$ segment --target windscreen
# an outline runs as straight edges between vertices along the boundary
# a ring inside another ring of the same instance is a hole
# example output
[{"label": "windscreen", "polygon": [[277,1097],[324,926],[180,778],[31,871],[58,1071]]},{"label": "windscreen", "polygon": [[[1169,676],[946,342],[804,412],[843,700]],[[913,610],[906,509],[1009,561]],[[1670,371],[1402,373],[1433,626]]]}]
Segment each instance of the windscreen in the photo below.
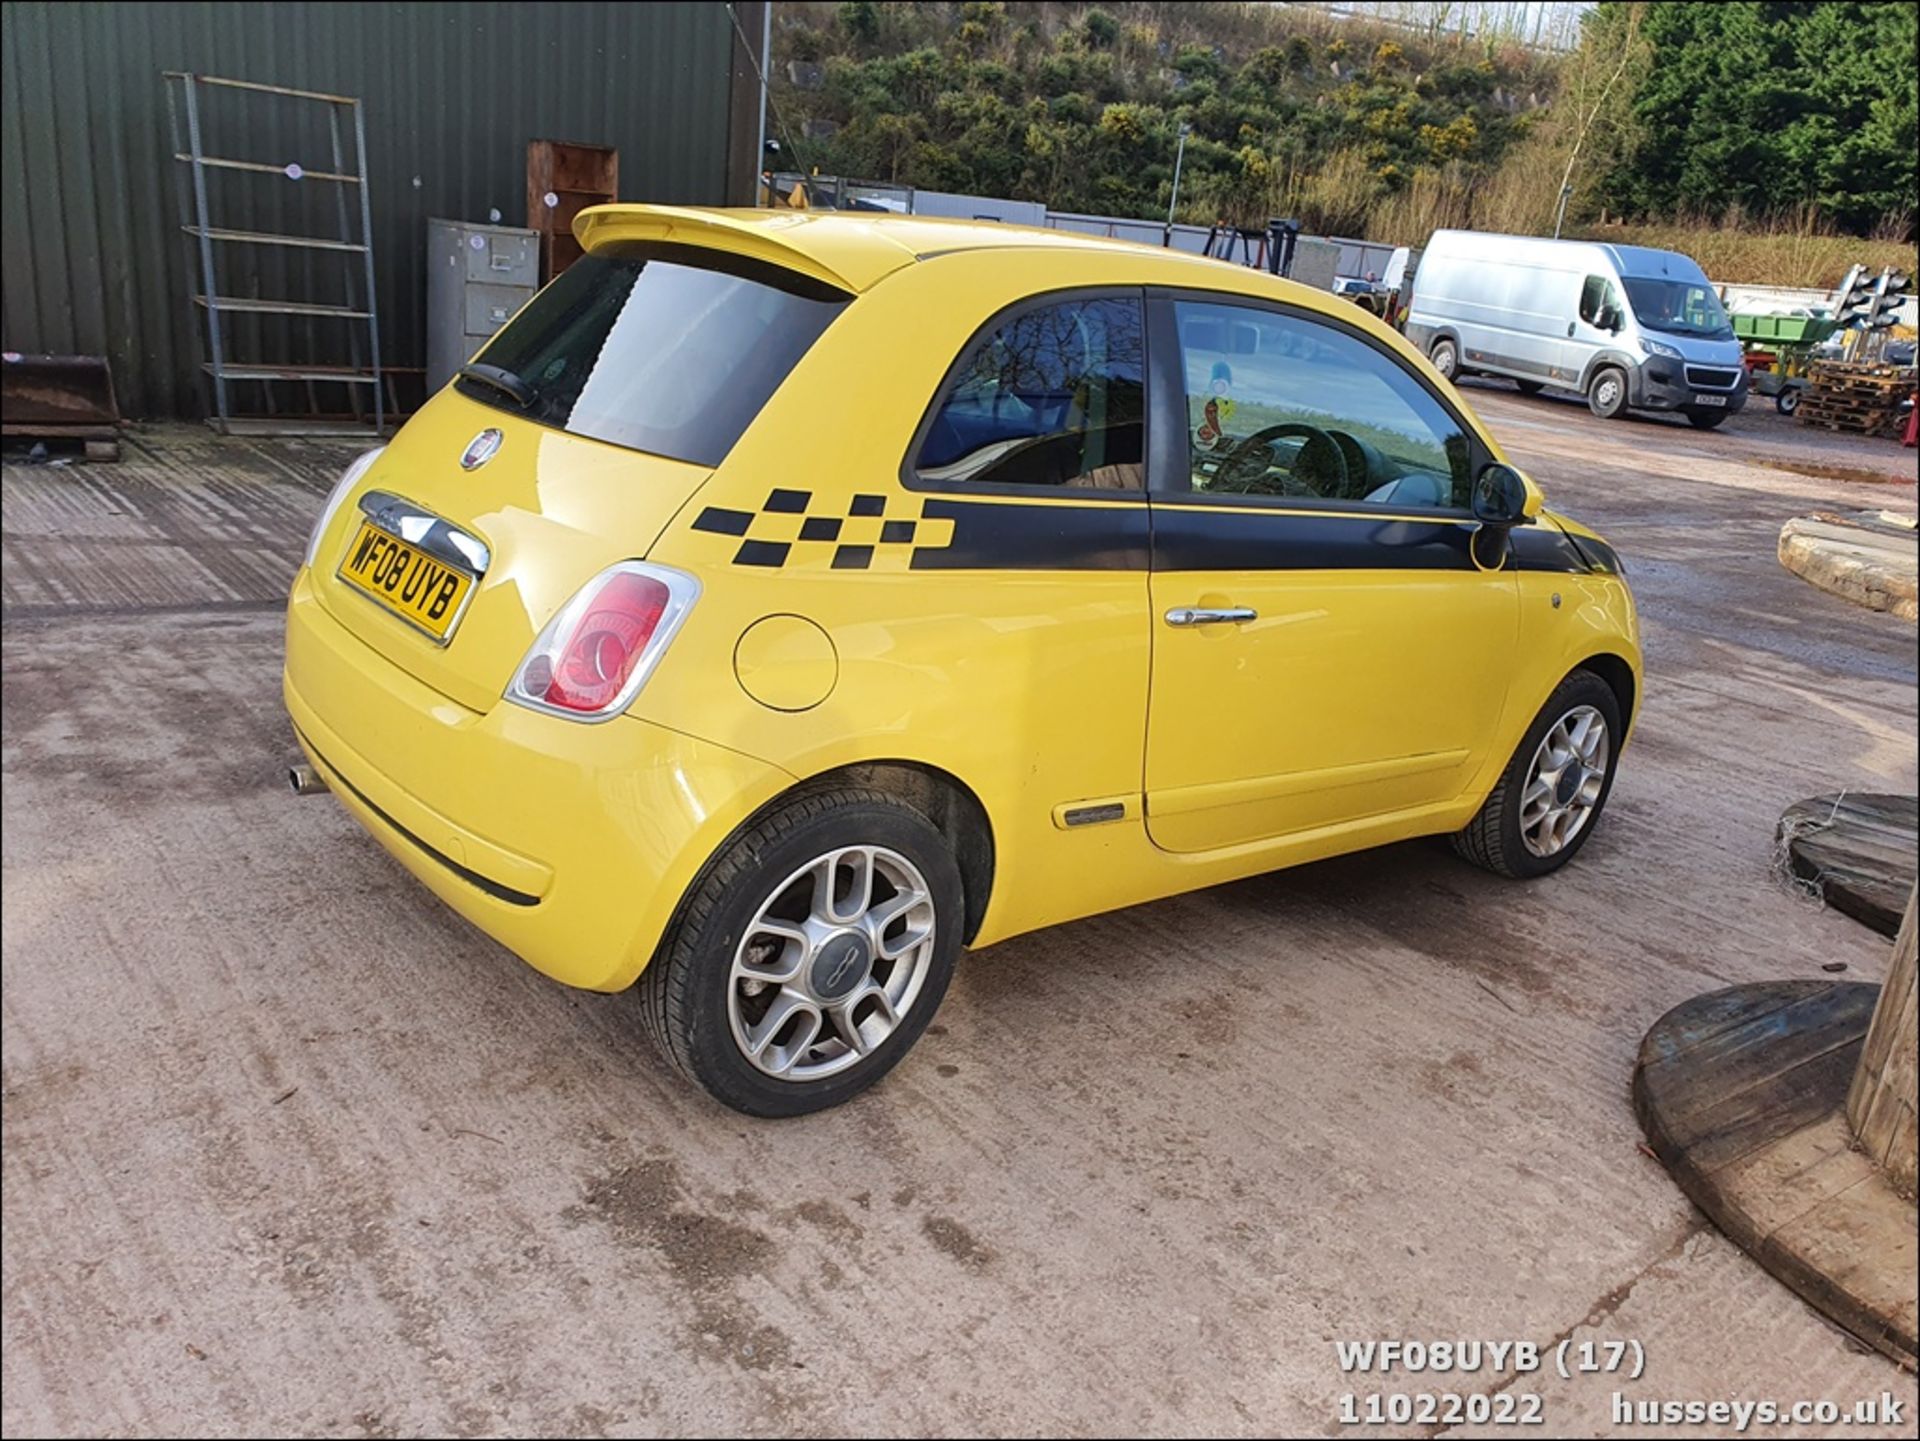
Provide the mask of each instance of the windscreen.
[{"label": "windscreen", "polygon": [[536,296],[485,348],[478,363],[506,373],[492,382],[462,376],[455,385],[467,397],[574,434],[705,466],[717,466],[851,295],[781,268],[701,247],[623,242],[579,259]]},{"label": "windscreen", "polygon": [[1733,338],[1730,323],[1715,291],[1706,284],[1667,279],[1626,276],[1621,278],[1634,314],[1641,325],[1667,333],[1718,340]]}]

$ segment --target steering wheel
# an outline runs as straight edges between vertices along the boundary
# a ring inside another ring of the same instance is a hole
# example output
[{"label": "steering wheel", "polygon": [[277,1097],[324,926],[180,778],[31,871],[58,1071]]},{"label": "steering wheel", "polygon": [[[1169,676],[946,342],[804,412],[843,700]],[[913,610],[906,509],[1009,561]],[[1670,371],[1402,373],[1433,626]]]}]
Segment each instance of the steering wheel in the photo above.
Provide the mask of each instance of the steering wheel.
[{"label": "steering wheel", "polygon": [[[1283,484],[1277,493],[1336,498],[1345,495],[1349,482],[1348,464],[1340,446],[1329,432],[1304,423],[1290,422],[1268,426],[1247,435],[1234,444],[1218,466],[1211,489],[1241,493],[1275,493],[1255,489],[1274,468],[1270,445],[1275,440],[1298,435],[1303,441],[1288,472],[1292,487]],[[1335,483],[1330,486],[1319,486],[1301,477],[1303,462]]]}]

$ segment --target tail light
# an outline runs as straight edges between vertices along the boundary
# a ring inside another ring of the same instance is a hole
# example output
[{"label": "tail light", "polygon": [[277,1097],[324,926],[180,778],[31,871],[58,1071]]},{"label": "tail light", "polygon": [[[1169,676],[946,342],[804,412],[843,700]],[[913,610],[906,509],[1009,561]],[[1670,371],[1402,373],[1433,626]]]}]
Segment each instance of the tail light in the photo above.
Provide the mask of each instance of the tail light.
[{"label": "tail light", "polygon": [[622,713],[660,660],[698,595],[698,581],[681,571],[632,560],[612,566],[591,580],[546,626],[508,684],[504,697],[523,706],[576,720],[598,722]]},{"label": "tail light", "polygon": [[310,568],[315,562],[322,537],[336,512],[347,495],[382,453],[385,447],[378,447],[361,454],[352,461],[331,490],[310,533],[305,554],[304,565]]}]

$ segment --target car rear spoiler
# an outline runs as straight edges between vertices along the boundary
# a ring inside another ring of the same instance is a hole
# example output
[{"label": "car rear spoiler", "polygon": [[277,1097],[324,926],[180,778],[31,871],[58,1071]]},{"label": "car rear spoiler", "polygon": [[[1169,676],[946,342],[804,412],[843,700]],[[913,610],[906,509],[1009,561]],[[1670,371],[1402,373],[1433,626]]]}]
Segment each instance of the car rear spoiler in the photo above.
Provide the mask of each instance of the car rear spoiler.
[{"label": "car rear spoiler", "polygon": [[917,258],[910,250],[888,237],[876,235],[872,244],[836,247],[832,265],[821,257],[814,242],[814,218],[805,212],[718,210],[636,204],[591,206],[576,217],[573,228],[576,239],[589,252],[610,243],[625,240],[672,241],[703,246],[785,267],[843,291],[860,292]]}]

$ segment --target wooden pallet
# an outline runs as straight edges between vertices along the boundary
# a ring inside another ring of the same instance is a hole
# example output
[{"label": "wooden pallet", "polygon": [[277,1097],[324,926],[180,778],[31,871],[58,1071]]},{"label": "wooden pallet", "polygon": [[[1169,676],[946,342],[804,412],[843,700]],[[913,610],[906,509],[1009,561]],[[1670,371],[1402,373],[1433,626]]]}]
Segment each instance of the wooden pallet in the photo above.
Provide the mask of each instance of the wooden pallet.
[{"label": "wooden pallet", "polygon": [[1890,366],[1854,364],[1822,361],[1814,363],[1809,369],[1809,378],[1817,394],[1857,396],[1863,398],[1899,401],[1915,388],[1913,371]]},{"label": "wooden pallet", "polygon": [[1913,379],[1897,372],[1893,377],[1873,376],[1871,389],[1843,376],[1839,380],[1816,365],[1810,390],[1804,395],[1796,413],[1802,424],[1828,429],[1873,435],[1898,429],[1900,404],[1912,393]]},{"label": "wooden pallet", "polygon": [[1845,415],[1828,416],[1809,411],[1804,401],[1796,413],[1796,418],[1803,425],[1835,432],[1858,434],[1867,436],[1892,435],[1898,428],[1899,422],[1896,416],[1860,417]]}]

